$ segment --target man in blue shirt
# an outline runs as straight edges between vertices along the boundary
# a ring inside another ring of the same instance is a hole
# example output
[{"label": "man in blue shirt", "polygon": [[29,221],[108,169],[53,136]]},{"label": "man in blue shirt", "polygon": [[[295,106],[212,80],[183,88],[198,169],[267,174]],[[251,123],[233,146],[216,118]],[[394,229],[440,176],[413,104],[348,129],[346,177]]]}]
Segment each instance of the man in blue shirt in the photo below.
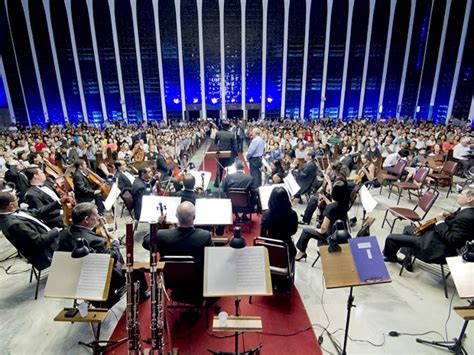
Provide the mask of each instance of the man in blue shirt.
[{"label": "man in blue shirt", "polygon": [[262,179],[260,169],[262,165],[262,157],[264,153],[265,147],[265,142],[260,136],[260,131],[257,127],[252,130],[252,140],[249,146],[247,154],[247,160],[249,164],[250,173],[254,180],[254,187],[257,188],[262,185]]}]

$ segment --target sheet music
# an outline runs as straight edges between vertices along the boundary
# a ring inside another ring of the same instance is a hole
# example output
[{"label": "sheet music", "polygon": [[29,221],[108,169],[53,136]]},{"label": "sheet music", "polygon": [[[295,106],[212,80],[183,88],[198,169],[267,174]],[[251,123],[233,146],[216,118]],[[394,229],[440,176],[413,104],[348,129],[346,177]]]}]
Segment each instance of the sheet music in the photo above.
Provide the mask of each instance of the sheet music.
[{"label": "sheet music", "polygon": [[269,170],[267,171],[272,171],[272,169],[270,165],[266,159],[262,157],[262,165],[267,169]]},{"label": "sheet music", "polygon": [[229,166],[225,168],[225,169],[227,173],[227,175],[229,175],[237,172],[237,169],[236,169],[234,164],[233,164]]},{"label": "sheet music", "polygon": [[166,222],[171,223],[177,223],[176,210],[181,201],[181,197],[155,196],[145,195],[142,199],[142,208],[139,221],[142,222],[147,222],[149,223],[157,221],[160,214],[159,205],[161,202],[165,209],[163,214],[166,214]]},{"label": "sheet music", "polygon": [[295,178],[290,172],[283,180],[286,187],[290,194],[293,196],[300,190],[300,187]]},{"label": "sheet music", "polygon": [[232,209],[231,199],[197,199],[195,207],[196,207],[196,215],[194,225],[229,225],[233,224]]},{"label": "sheet music", "polygon": [[130,172],[126,171],[122,173],[128,178],[128,179],[131,183],[132,185],[133,183],[135,179],[135,178]]},{"label": "sheet music", "polygon": [[104,206],[107,211],[109,211],[115,203],[116,200],[120,194],[120,192],[121,192],[116,183],[114,183],[105,201],[104,202]]},{"label": "sheet music", "polygon": [[109,254],[90,254],[83,258],[83,262],[76,293],[76,297],[79,299],[92,300],[102,300],[104,291],[106,284],[109,266],[110,256]]},{"label": "sheet music", "polygon": [[65,252],[57,251],[54,252],[50,270],[45,289],[44,297],[59,298],[75,298],[79,277],[80,271],[82,264],[82,258],[72,258],[70,252]]},{"label": "sheet music", "polygon": [[266,265],[265,248],[260,246],[255,247],[246,247],[242,249],[225,248],[217,247],[205,247],[205,264],[204,297],[212,296],[247,295],[264,295],[271,294],[270,278],[268,277],[269,269]]},{"label": "sheet music", "polygon": [[268,204],[270,196],[274,188],[279,187],[284,187],[289,194],[288,189],[286,185],[284,184],[272,184],[274,185],[270,185],[260,186],[258,190],[259,190],[260,200],[262,208],[262,210],[267,210],[268,208]]},{"label": "sheet music", "polygon": [[202,187],[202,176],[200,175],[204,174],[204,190],[207,190],[210,182],[212,173],[211,172],[203,171],[195,171],[193,170],[188,172],[194,176],[196,181],[194,187],[194,188],[201,187]]},{"label": "sheet music", "polygon": [[371,194],[367,187],[363,185],[360,190],[359,193],[361,201],[362,204],[365,211],[370,214],[375,208],[376,207],[378,203]]}]

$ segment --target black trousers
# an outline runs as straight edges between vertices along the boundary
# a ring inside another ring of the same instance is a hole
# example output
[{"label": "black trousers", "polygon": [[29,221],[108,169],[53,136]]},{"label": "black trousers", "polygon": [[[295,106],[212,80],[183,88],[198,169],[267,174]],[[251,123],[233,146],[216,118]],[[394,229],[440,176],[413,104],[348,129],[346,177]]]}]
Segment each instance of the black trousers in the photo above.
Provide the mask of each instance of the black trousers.
[{"label": "black trousers", "polygon": [[304,253],[306,251],[308,244],[311,239],[317,239],[318,241],[318,245],[326,244],[327,238],[327,236],[320,233],[314,228],[310,227],[305,227],[298,240],[296,246],[298,250]]},{"label": "black trousers", "polygon": [[303,218],[303,222],[307,223],[308,224],[310,223],[313,215],[317,208],[319,199],[317,196],[312,196],[308,202],[307,206],[304,212]]},{"label": "black trousers", "polygon": [[404,229],[403,234],[390,234],[386,239],[384,248],[383,253],[385,257],[395,260],[398,252],[402,247],[406,247],[411,248],[416,250],[420,250],[422,246],[422,236],[413,235],[414,226],[406,226]]},{"label": "black trousers", "polygon": [[243,145],[244,139],[242,138],[237,137],[236,142],[237,140],[237,148],[238,152],[242,153],[243,151]]},{"label": "black trousers", "polygon": [[224,168],[229,166],[233,163],[233,159],[229,158],[226,158],[222,159],[218,159],[217,170],[216,174],[216,178],[214,184],[216,187],[220,184],[222,180],[222,176],[224,171]]},{"label": "black trousers", "polygon": [[253,177],[254,181],[254,187],[257,188],[261,186],[262,184],[262,175],[260,169],[262,165],[262,158],[260,157],[253,157],[249,159],[249,161],[250,175]]}]

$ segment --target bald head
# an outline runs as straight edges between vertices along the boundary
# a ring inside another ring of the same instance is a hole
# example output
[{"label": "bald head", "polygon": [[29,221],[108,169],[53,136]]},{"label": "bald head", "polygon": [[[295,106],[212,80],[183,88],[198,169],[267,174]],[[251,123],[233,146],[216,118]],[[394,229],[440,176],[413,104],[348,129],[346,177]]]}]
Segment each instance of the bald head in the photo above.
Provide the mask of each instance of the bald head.
[{"label": "bald head", "polygon": [[177,207],[176,214],[178,221],[179,226],[182,227],[191,227],[194,225],[195,213],[195,206],[191,203],[187,201],[182,203]]}]

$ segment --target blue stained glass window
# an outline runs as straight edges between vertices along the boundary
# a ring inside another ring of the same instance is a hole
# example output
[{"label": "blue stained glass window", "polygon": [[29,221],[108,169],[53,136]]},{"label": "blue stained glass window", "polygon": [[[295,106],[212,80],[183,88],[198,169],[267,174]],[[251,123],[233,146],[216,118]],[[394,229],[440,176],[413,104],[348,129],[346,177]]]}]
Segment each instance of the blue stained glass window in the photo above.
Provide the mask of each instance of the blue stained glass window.
[{"label": "blue stained glass window", "polygon": [[17,125],[28,126],[28,118],[23,96],[19,74],[17,70],[12,43],[8,30],[5,4],[3,1],[0,5],[0,30],[4,29],[6,34],[3,41],[2,57],[5,73],[3,80],[4,85],[8,88],[14,116]]},{"label": "blue stained glass window", "polygon": [[418,0],[416,6],[411,45],[409,56],[404,92],[401,109],[401,115],[413,117],[416,111],[416,101],[418,93],[419,82],[424,60],[425,48],[429,27],[432,0]]},{"label": "blue stained glass window", "polygon": [[262,79],[262,26],[263,19],[262,0],[248,0],[246,4],[246,53],[246,102],[252,104],[261,103]]},{"label": "blue stained glass window", "polygon": [[372,34],[369,56],[366,84],[363,108],[363,116],[369,118],[376,118],[377,116],[382,77],[383,73],[384,59],[385,55],[390,12],[390,1],[376,1],[374,12]]},{"label": "blue stained glass window", "polygon": [[117,28],[117,34],[119,46],[123,81],[128,122],[132,123],[141,122],[143,118],[141,103],[140,88],[138,73],[138,69],[132,16],[130,0],[116,0],[115,8],[115,12]]},{"label": "blue stained glass window", "polygon": [[181,29],[182,37],[183,59],[185,87],[185,100],[186,104],[201,104],[200,71],[199,37],[198,26],[197,5],[195,0],[181,0]]},{"label": "blue stained glass window", "polygon": [[288,32],[288,47],[287,66],[286,89],[285,116],[293,118],[297,118],[300,116],[301,94],[302,86],[303,64],[305,27],[306,5],[304,0],[293,0],[290,2]]},{"label": "blue stained glass window", "polygon": [[178,56],[176,17],[175,6],[173,0],[163,0],[159,2],[159,14],[160,28],[164,82],[164,87],[167,115],[169,119],[180,119],[182,115],[181,103],[181,99]]},{"label": "blue stained glass window", "polygon": [[383,108],[382,117],[395,117],[397,112],[398,99],[403,68],[410,16],[411,0],[398,0],[397,3],[395,13],[395,21],[394,21],[389,59],[383,103]]},{"label": "blue stained glass window", "polygon": [[81,74],[84,93],[87,109],[88,119],[90,123],[98,123],[103,122],[102,110],[94,55],[93,50],[87,7],[85,0],[72,0],[72,13],[74,30]]},{"label": "blue stained glass window", "polygon": [[152,0],[141,0],[137,2],[137,11],[138,29],[140,48],[144,87],[145,98],[147,113],[147,120],[156,120],[158,121],[162,119],[162,108],[161,97],[160,78],[158,66],[157,47],[156,41],[153,5]]},{"label": "blue stained glass window", "polygon": [[66,108],[69,121],[73,123],[82,122],[84,118],[83,115],[74,59],[67,17],[66,9],[63,0],[51,0],[50,7],[52,24],[61,78],[66,105]]},{"label": "blue stained glass window", "polygon": [[445,11],[446,9],[446,0],[435,0],[434,3],[431,17],[431,21],[429,33],[426,50],[426,53],[421,81],[419,96],[418,100],[419,112],[416,113],[416,116],[421,119],[426,119],[429,117],[430,107],[430,103],[435,74],[442,30]]},{"label": "blue stained glass window", "polygon": [[206,104],[216,105],[220,100],[220,82],[221,78],[220,61],[220,43],[219,20],[219,9],[218,0],[203,0],[202,16],[203,26],[203,43],[205,74],[205,88]]},{"label": "blue stained glass window", "polygon": [[352,19],[352,23],[350,45],[345,94],[343,118],[357,118],[359,106],[365,54],[369,15],[369,0],[360,0],[355,2]]},{"label": "blue stained glass window", "polygon": [[30,45],[27,30],[26,23],[21,3],[20,1],[10,0],[8,3],[8,14],[13,40],[15,44],[16,58],[18,62],[19,69],[24,92],[32,125],[33,124],[45,125],[45,120],[38,87],[36,77]]},{"label": "blue stained glass window", "polygon": [[320,118],[321,89],[324,60],[325,38],[327,15],[327,0],[313,0],[311,6],[309,38],[308,57],[307,76],[305,104],[305,117],[314,118]]},{"label": "blue stained glass window", "polygon": [[471,103],[474,92],[474,18],[474,11],[471,9],[469,24],[463,55],[455,98],[454,100],[453,113],[452,113],[454,117],[463,118],[468,118]]},{"label": "blue stained glass window", "polygon": [[326,117],[337,118],[339,113],[343,71],[345,48],[347,24],[348,12],[348,4],[347,0],[335,0],[333,4],[331,24],[331,29],[329,51],[329,58],[327,70],[326,98],[325,105],[325,110],[324,114]]},{"label": "blue stained glass window", "polygon": [[266,81],[265,116],[269,118],[277,118],[281,116],[282,76],[283,54],[284,20],[284,4],[283,0],[269,0],[267,18],[267,48]]},{"label": "blue stained glass window", "polygon": [[444,122],[446,118],[449,101],[454,75],[457,57],[463,25],[463,21],[466,7],[466,0],[458,0],[452,2],[448,25],[439,78],[434,107],[433,115],[435,122]]},{"label": "blue stained glass window", "polygon": [[241,74],[242,70],[241,65],[241,13],[240,0],[225,0],[224,11],[224,31],[225,63],[226,103],[231,104],[236,104],[241,103]]},{"label": "blue stained glass window", "polygon": [[98,50],[102,79],[102,83],[104,92],[107,115],[109,120],[122,120],[122,111],[120,103],[120,93],[117,69],[112,30],[109,5],[107,0],[95,0],[93,3],[94,22],[95,26]]},{"label": "blue stained glass window", "polygon": [[40,74],[47,108],[50,122],[55,124],[64,123],[64,119],[62,109],[61,102],[55,69],[52,54],[46,19],[43,4],[41,1],[29,0],[29,9],[31,24]]}]

